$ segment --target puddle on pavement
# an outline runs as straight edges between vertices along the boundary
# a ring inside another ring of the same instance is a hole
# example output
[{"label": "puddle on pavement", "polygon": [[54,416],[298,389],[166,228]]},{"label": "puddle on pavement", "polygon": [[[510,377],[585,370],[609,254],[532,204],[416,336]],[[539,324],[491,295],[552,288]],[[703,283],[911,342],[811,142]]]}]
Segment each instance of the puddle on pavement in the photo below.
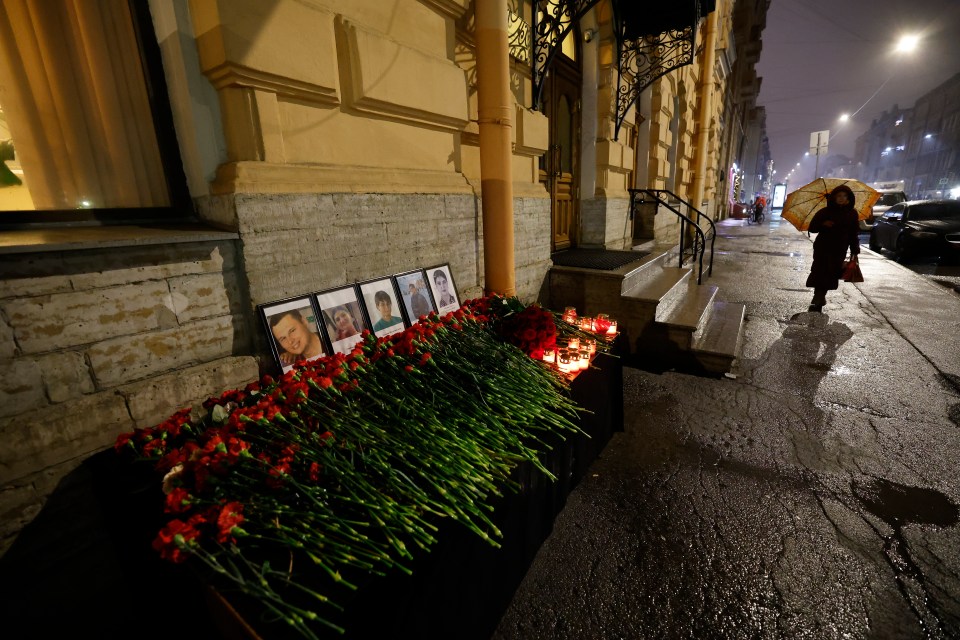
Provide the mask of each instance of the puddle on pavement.
[{"label": "puddle on pavement", "polygon": [[785,257],[802,257],[803,254],[796,252],[777,252],[773,251],[753,250],[748,250],[740,253],[755,254],[759,254],[776,256]]},{"label": "puddle on pavement", "polygon": [[851,368],[846,366],[841,365],[839,366],[833,367],[828,371],[828,375],[835,376],[851,375],[856,372]]},{"label": "puddle on pavement", "polygon": [[911,487],[881,479],[865,485],[854,484],[853,493],[865,508],[895,529],[899,529],[906,523],[927,524],[939,526],[949,526],[958,523],[958,507],[943,494],[934,490]]},{"label": "puddle on pavement", "polygon": [[[944,609],[940,599],[933,596],[923,569],[911,555],[911,546],[904,536],[903,526],[910,523],[947,527],[958,523],[958,507],[943,494],[934,490],[911,487],[881,479],[862,484],[854,483],[853,493],[863,506],[890,526],[893,530],[890,535],[883,535],[883,552],[894,575],[898,591],[913,613],[918,623],[928,629],[927,637],[945,637],[945,621],[949,615]],[[922,597],[915,597],[915,587],[920,587]]]}]

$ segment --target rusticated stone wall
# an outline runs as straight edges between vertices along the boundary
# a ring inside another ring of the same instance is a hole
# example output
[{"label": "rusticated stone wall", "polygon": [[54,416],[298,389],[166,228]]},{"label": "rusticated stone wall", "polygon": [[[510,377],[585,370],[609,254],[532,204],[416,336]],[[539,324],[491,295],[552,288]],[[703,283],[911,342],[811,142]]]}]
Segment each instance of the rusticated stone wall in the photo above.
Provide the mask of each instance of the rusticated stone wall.
[{"label": "rusticated stone wall", "polygon": [[[449,263],[461,300],[475,297],[483,293],[483,235],[480,199],[471,194],[413,194],[379,193],[289,194],[241,194],[217,197],[216,207],[234,206],[251,306],[413,269]],[[527,301],[536,300],[550,265],[549,244],[543,240],[550,234],[550,204],[547,198],[520,197],[514,199],[515,257],[518,296]]]},{"label": "rusticated stone wall", "polygon": [[18,533],[37,513],[58,482],[89,455],[111,445],[118,433],[158,423],[180,407],[192,406],[225,389],[241,386],[258,376],[257,361],[249,355],[251,316],[237,266],[235,241],[218,241],[0,256],[0,443],[0,556]]}]

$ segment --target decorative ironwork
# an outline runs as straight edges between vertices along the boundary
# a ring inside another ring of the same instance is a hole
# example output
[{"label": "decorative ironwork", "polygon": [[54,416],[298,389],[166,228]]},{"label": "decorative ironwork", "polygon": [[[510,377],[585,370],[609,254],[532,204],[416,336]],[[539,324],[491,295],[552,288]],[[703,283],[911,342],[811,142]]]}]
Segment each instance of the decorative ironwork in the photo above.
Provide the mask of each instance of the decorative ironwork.
[{"label": "decorative ironwork", "polygon": [[557,51],[569,33],[586,13],[601,0],[534,0],[533,8],[534,58],[532,63],[533,107],[539,109],[541,105],[543,86],[547,72]]},{"label": "decorative ironwork", "polygon": [[619,39],[617,107],[614,139],[618,138],[620,128],[628,110],[635,103],[641,92],[659,78],[673,70],[692,63],[694,58],[694,48],[696,33],[696,23],[679,30],[672,30],[656,35],[646,36],[633,40]]},{"label": "decorative ironwork", "polygon": [[523,19],[520,15],[508,10],[508,42],[510,55],[517,60],[523,63],[530,64],[531,56],[531,32],[530,27]]},{"label": "decorative ironwork", "polygon": [[[712,275],[715,239],[717,234],[714,221],[690,203],[668,190],[642,189],[630,189],[630,219],[638,214],[642,205],[652,203],[661,206],[675,214],[680,220],[678,267],[682,268],[688,258],[698,265],[697,284],[702,284],[704,255],[709,241],[710,254],[708,265],[708,277]],[[684,247],[688,234],[692,234],[689,251]],[[686,207],[687,215],[681,211],[681,207]]]}]

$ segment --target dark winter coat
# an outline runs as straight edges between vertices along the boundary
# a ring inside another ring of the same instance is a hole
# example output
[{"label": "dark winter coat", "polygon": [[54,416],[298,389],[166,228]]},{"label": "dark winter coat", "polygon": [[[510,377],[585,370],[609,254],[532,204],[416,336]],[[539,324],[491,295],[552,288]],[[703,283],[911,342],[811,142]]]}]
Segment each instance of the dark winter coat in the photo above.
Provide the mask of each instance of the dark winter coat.
[{"label": "dark winter coat", "polygon": [[[833,197],[839,189],[846,189],[852,204],[854,196],[848,188],[841,186],[834,190],[828,200],[828,205],[816,213],[809,226],[809,232],[818,234],[814,242],[813,263],[805,286],[817,289],[834,290],[838,288],[843,263],[849,246],[851,255],[858,255],[860,251],[858,219],[857,213],[853,206],[840,207],[833,202]],[[833,221],[833,225],[829,227],[823,224],[828,221]]]}]

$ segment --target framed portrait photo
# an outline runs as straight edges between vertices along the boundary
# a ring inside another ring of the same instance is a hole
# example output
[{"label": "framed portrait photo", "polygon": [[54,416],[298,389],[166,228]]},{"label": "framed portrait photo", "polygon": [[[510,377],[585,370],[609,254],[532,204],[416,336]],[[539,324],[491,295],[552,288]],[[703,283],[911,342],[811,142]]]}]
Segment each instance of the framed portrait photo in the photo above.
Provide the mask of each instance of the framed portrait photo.
[{"label": "framed portrait photo", "polygon": [[275,360],[283,373],[289,371],[295,363],[313,360],[331,354],[321,330],[318,313],[309,296],[304,296],[260,305],[258,310],[263,322]]},{"label": "framed portrait photo", "polygon": [[314,294],[314,298],[320,313],[321,323],[333,351],[344,354],[349,353],[362,338],[361,332],[366,329],[370,331],[371,327],[365,315],[359,296],[358,289],[354,284],[348,286],[331,289]]},{"label": "framed portrait photo", "polygon": [[401,332],[409,325],[404,315],[393,279],[389,276],[358,283],[362,300],[371,323],[373,333],[378,337],[384,337]]},{"label": "framed portrait photo", "polygon": [[449,264],[444,264],[431,267],[425,270],[429,279],[428,281],[438,312],[442,314],[457,310],[460,306],[459,297],[450,271]]},{"label": "framed portrait photo", "polygon": [[417,324],[421,317],[437,310],[430,288],[427,283],[428,279],[422,268],[398,274],[394,276],[407,318],[411,324]]}]

